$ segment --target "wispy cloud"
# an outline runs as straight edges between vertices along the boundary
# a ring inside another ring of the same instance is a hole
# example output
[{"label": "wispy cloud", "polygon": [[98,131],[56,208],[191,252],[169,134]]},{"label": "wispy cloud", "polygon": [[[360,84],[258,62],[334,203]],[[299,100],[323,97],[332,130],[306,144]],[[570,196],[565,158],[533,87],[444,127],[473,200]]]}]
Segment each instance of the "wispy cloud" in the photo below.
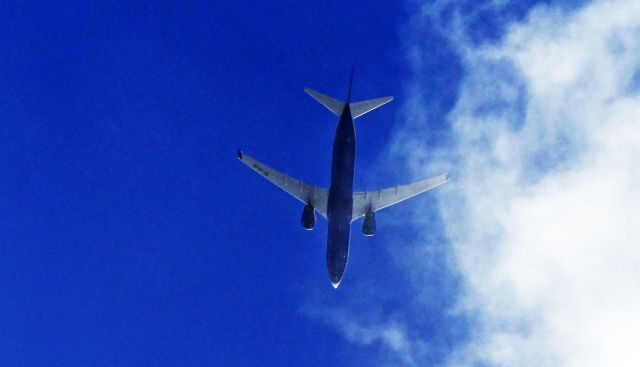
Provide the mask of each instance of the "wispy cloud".
[{"label": "wispy cloud", "polygon": [[[455,42],[466,73],[455,109],[449,114],[454,148],[438,153],[452,157],[455,181],[438,192],[448,235],[465,286],[457,308],[477,318],[470,331],[470,341],[456,348],[449,361],[450,366],[485,364],[493,366],[639,366],[640,351],[634,344],[634,335],[640,328],[640,281],[640,152],[640,96],[634,81],[640,66],[640,1],[596,1],[572,12],[542,5],[533,8],[522,22],[511,24],[497,41],[479,43],[470,41],[464,22],[451,25],[450,41]],[[416,169],[417,177],[433,171],[433,162]],[[409,109],[421,110],[414,104]]]}]

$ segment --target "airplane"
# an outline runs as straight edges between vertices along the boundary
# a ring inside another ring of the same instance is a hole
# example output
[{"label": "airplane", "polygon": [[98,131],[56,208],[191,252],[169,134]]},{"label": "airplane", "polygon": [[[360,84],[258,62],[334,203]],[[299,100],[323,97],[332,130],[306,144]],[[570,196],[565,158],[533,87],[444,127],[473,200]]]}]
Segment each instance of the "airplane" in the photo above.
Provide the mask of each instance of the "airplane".
[{"label": "airplane", "polygon": [[355,131],[354,120],[394,99],[390,96],[357,102],[351,102],[353,75],[352,70],[346,102],[341,101],[309,88],[303,88],[306,93],[339,117],[339,121],[334,139],[330,189],[319,187],[289,176],[274,169],[245,154],[242,150],[238,150],[237,155],[242,162],[271,182],[305,204],[301,219],[301,226],[309,231],[314,228],[316,219],[315,211],[328,220],[328,233],[326,259],[330,279],[334,288],[338,288],[344,274],[347,264],[350,239],[351,223],[360,217],[364,217],[362,231],[365,236],[374,236],[376,229],[375,212],[427,191],[445,183],[450,179],[448,173],[406,185],[373,191],[353,191],[355,155]]}]

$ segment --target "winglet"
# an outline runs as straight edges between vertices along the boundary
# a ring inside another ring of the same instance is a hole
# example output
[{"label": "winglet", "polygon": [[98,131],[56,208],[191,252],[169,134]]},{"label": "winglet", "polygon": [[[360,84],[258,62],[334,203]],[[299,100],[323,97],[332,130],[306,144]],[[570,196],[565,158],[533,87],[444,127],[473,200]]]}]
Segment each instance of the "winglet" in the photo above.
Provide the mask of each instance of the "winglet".
[{"label": "winglet", "polygon": [[237,151],[237,155],[238,159],[242,160],[243,156],[243,153],[241,149],[238,149]]}]

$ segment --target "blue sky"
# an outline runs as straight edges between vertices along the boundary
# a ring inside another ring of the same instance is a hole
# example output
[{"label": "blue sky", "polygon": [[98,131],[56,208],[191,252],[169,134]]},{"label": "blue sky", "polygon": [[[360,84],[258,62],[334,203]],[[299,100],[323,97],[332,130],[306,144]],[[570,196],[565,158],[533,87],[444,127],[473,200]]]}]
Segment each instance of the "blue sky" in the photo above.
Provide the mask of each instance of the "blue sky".
[{"label": "blue sky", "polygon": [[[298,365],[301,360],[320,366],[336,364],[352,354],[336,332],[298,311],[311,292],[319,292],[336,298],[349,297],[347,289],[337,294],[329,284],[324,261],[325,224],[312,234],[299,229],[300,206],[238,163],[234,152],[241,146],[267,163],[326,186],[335,119],[301,92],[306,84],[343,98],[351,65],[357,66],[354,98],[401,93],[401,76],[407,74],[396,30],[405,17],[403,8],[361,1],[341,4],[268,1],[244,4],[229,2],[56,3],[40,2],[5,4],[0,11],[1,113],[4,127],[0,133],[2,158],[0,166],[2,230],[0,293],[0,356],[6,366],[65,365]],[[361,150],[360,165],[373,164],[376,152],[383,148],[395,114],[393,105],[370,120],[372,130],[360,135],[372,146]]]},{"label": "blue sky", "polygon": [[[269,0],[252,3],[221,2],[31,2],[0,5],[0,187],[0,359],[5,366],[152,366],[447,365],[537,365],[529,360],[489,357],[481,352],[497,336],[512,335],[511,354],[523,337],[532,344],[568,333],[536,333],[547,315],[565,315],[540,300],[538,324],[526,319],[528,306],[510,308],[508,315],[495,315],[488,299],[499,299],[510,305],[538,298],[508,270],[536,265],[552,274],[560,258],[537,258],[525,264],[506,256],[513,243],[528,249],[519,220],[532,221],[526,214],[542,207],[557,213],[545,182],[564,182],[577,193],[581,186],[568,175],[556,177],[558,163],[546,158],[563,151],[562,139],[581,147],[596,125],[578,113],[583,107],[630,99],[626,78],[637,83],[637,60],[625,53],[635,44],[622,19],[604,16],[603,27],[594,27],[589,14],[618,14],[603,3],[494,2],[302,2]],[[302,206],[239,163],[234,154],[239,147],[267,164],[319,185],[327,186],[336,118],[301,91],[305,85],[343,99],[351,67],[355,65],[354,100],[393,95],[397,100],[357,121],[358,151],[355,186],[369,189],[400,184],[450,168],[460,178],[446,189],[380,213],[376,238],[363,238],[357,221],[352,232],[352,257],[339,290],[331,288],[325,265],[326,223],[321,219],[313,232],[303,231],[299,224]],[[589,172],[580,157],[600,155],[607,142],[564,155],[562,165],[577,177]],[[599,40],[619,39],[621,49],[610,58],[621,62],[607,65],[610,49],[589,49],[570,29],[579,29]],[[493,187],[474,179],[494,174],[517,177],[535,173],[536,182],[498,180]],[[586,114],[618,116],[608,103]],[[627,92],[600,96],[612,84],[625,86]],[[615,161],[614,172],[634,172],[632,165]],[[503,190],[476,201],[478,189]],[[539,238],[542,248],[558,248],[554,239]],[[579,75],[593,75],[595,69],[605,75],[588,83]],[[590,216],[564,226],[589,227]],[[571,96],[586,90],[594,92],[575,102]],[[585,244],[582,239],[558,236],[570,243]],[[628,234],[618,220],[609,227]],[[576,253],[591,253],[588,247],[575,246]],[[540,45],[560,45],[558,49],[539,49]],[[613,259],[605,269],[621,268]],[[561,115],[562,124],[549,127]],[[496,273],[482,273],[495,265]]]}]

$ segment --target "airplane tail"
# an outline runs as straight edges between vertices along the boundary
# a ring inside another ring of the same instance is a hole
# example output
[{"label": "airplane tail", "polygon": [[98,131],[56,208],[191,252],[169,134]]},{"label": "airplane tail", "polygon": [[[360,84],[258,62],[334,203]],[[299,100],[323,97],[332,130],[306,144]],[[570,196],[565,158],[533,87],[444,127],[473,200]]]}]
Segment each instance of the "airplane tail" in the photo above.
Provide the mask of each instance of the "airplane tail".
[{"label": "airplane tail", "polygon": [[309,88],[304,88],[304,91],[337,116],[341,116],[345,106],[348,102],[350,109],[353,120],[393,100],[393,96],[390,96],[357,102],[351,102],[351,97],[354,69],[352,68],[348,92],[347,100],[346,102],[338,100],[329,96]]},{"label": "airplane tail", "polygon": [[[345,103],[349,103],[351,114],[353,119],[357,118],[389,102],[393,100],[392,96],[385,97],[356,102],[345,102],[338,100],[309,88],[304,88],[304,91],[332,112],[337,116],[341,115],[344,109]],[[351,87],[348,94],[350,99],[350,95]]]}]

